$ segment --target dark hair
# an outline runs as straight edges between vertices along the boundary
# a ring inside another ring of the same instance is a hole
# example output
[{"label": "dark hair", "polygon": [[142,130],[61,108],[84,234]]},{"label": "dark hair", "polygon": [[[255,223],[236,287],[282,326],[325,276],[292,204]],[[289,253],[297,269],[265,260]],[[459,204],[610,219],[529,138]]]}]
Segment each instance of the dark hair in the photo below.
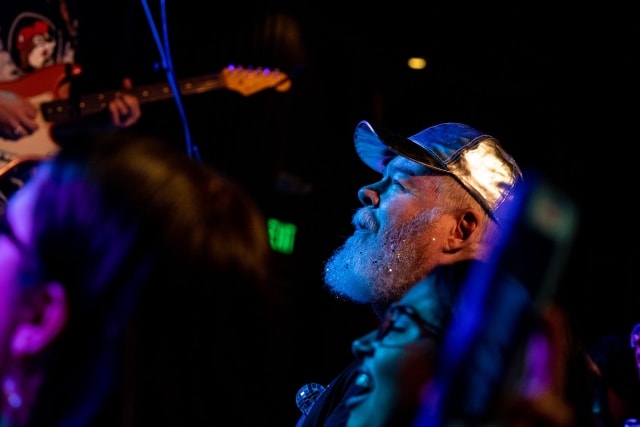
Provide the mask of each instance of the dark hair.
[{"label": "dark hair", "polygon": [[468,282],[471,273],[485,265],[485,261],[475,260],[464,260],[449,264],[443,264],[436,266],[428,276],[433,278],[434,282],[434,286],[438,296],[440,311],[443,329],[446,330],[457,315],[461,314],[460,311],[465,309],[462,307],[462,302],[459,297],[464,287]]},{"label": "dark hair", "polygon": [[121,133],[104,135],[84,145],[77,143],[63,147],[55,157],[39,166],[46,178],[37,196],[34,229],[37,261],[29,272],[33,285],[45,280],[60,282],[65,288],[69,306],[68,323],[43,360],[47,373],[33,414],[32,425],[48,425],[70,416],[91,417],[119,379],[112,368],[121,362],[124,336],[129,320],[141,295],[144,300],[172,289],[175,294],[190,293],[196,298],[198,286],[215,288],[231,277],[253,283],[254,288],[264,286],[269,276],[269,250],[265,219],[260,210],[243,188],[205,165],[191,160],[185,154],[158,140],[131,134]]}]

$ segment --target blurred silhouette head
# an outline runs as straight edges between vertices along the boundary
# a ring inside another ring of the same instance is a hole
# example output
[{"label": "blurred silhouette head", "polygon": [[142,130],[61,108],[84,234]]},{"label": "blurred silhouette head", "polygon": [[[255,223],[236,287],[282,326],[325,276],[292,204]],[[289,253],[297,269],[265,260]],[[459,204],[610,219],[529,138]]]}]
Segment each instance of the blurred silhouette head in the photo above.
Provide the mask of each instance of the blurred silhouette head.
[{"label": "blurred silhouette head", "polygon": [[436,267],[431,274],[412,287],[399,302],[389,308],[380,325],[379,329],[354,341],[352,347],[353,351],[362,361],[356,384],[361,390],[346,402],[350,412],[347,425],[351,427],[364,426],[411,426],[419,405],[421,388],[433,375],[441,344],[446,330],[456,312],[456,296],[474,262],[473,260]]},{"label": "blurred silhouette head", "polygon": [[34,176],[8,200],[0,237],[0,376],[3,388],[2,422],[15,426],[86,425],[95,418],[120,378],[116,369],[121,363],[124,334],[141,294],[154,284],[169,283],[179,292],[190,292],[191,284],[204,279],[209,286],[216,286],[216,279],[232,274],[260,281],[268,275],[268,242],[263,218],[248,196],[232,182],[157,140],[124,134],[110,134],[90,143],[65,146],[53,157],[38,165]]}]

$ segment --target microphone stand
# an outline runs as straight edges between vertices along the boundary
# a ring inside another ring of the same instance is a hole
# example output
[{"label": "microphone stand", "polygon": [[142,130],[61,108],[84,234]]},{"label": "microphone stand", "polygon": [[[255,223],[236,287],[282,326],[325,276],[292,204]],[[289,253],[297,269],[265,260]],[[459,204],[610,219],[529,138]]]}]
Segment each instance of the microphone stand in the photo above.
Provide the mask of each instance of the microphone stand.
[{"label": "microphone stand", "polygon": [[168,38],[168,31],[165,0],[160,0],[161,6],[162,28],[163,40],[160,39],[153,17],[146,0],[141,0],[145,13],[161,59],[162,69],[165,71],[168,83],[174,95],[174,97],[183,126],[185,136],[186,150],[189,157],[201,161],[199,150],[192,142],[191,133],[186,114],[184,108],[180,91],[173,67],[170,51],[170,44]]}]

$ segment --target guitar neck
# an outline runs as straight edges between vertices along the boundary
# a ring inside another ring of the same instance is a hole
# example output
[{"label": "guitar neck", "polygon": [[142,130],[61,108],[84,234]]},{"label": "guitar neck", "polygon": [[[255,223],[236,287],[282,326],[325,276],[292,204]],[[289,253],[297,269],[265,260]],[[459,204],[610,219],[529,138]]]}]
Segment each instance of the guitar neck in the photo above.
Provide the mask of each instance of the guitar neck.
[{"label": "guitar neck", "polygon": [[[33,156],[46,156],[58,150],[60,146],[53,140],[50,130],[53,123],[59,123],[104,111],[117,91],[109,91],[88,95],[83,95],[71,100],[55,98],[61,84],[69,74],[67,64],[56,64],[15,80],[7,82],[0,82],[0,91],[10,91],[27,98],[35,105],[39,106],[39,111],[36,117],[37,131],[18,140],[0,138],[0,181],[9,169],[14,168],[15,163],[11,163],[5,168],[3,164],[19,158],[27,159]],[[236,92],[243,96],[249,96],[264,90],[271,89],[281,92],[287,91],[291,86],[291,81],[285,73],[260,67],[256,68],[247,68],[239,66],[228,66],[218,73],[182,79],[177,82],[177,90],[182,95],[188,95],[223,89]],[[158,84],[136,87],[128,91],[138,97],[140,104],[173,98],[175,93],[167,82]]]},{"label": "guitar neck", "polygon": [[[106,109],[108,104],[114,97],[117,91],[112,90],[93,94],[83,95],[71,100],[63,99],[42,103],[40,107],[44,120],[48,122],[58,122],[87,115],[98,113]],[[202,93],[218,89],[225,88],[225,84],[218,73],[208,75],[182,79],[177,82],[180,95],[188,95]],[[174,94],[171,87],[167,82],[136,87],[127,91],[137,96],[141,104],[173,98]]]}]

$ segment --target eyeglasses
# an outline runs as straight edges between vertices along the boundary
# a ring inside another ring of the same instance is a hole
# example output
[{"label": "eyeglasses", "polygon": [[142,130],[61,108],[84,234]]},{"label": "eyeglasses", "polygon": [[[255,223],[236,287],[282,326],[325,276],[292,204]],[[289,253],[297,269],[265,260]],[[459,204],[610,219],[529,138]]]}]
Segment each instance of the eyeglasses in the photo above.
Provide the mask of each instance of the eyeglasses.
[{"label": "eyeglasses", "polygon": [[[428,337],[441,341],[443,334],[442,329],[424,320],[412,306],[399,304],[393,304],[388,310],[378,329],[375,340],[384,346],[391,347],[405,346],[416,340],[416,338]],[[420,334],[416,337],[406,320],[418,327]]]}]

